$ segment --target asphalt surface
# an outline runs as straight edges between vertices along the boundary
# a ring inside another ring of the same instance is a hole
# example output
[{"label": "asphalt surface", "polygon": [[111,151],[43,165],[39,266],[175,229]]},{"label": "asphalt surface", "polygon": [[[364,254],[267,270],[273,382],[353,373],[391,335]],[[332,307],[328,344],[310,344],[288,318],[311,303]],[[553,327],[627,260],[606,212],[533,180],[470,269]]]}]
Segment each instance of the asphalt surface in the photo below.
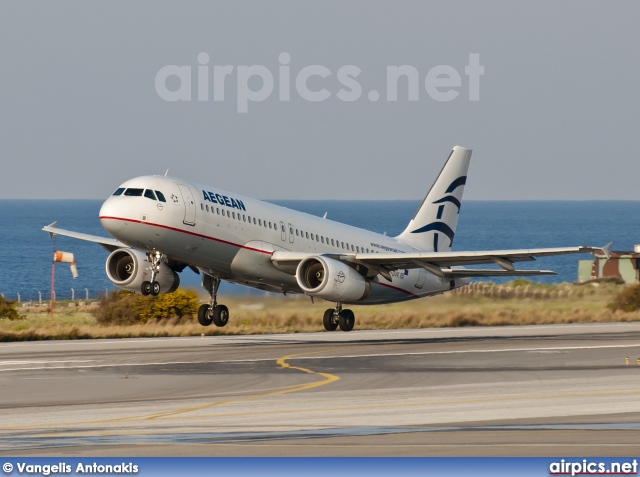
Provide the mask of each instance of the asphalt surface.
[{"label": "asphalt surface", "polygon": [[640,323],[370,331],[224,337],[57,341],[0,344],[0,455],[77,456],[371,456],[486,455],[635,456],[640,442]]}]

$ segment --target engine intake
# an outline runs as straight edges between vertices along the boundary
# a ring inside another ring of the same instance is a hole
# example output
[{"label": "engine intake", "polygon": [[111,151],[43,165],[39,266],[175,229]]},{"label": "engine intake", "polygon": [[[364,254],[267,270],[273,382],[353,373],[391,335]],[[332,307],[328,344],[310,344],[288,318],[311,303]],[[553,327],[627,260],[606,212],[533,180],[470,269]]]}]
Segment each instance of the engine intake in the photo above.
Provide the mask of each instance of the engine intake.
[{"label": "engine intake", "polygon": [[[117,286],[124,289],[136,292],[140,292],[142,283],[151,279],[151,264],[147,259],[146,254],[132,249],[118,249],[111,253],[106,260],[106,272],[107,276],[112,283]],[[174,291],[179,287],[180,282],[179,275],[163,262],[160,265],[160,270],[156,277],[156,281],[160,284],[160,289],[161,293],[170,293]]]},{"label": "engine intake", "polygon": [[296,272],[296,279],[299,286],[306,294],[332,301],[350,303],[364,299],[370,293],[370,284],[358,272],[348,265],[335,259],[319,256],[305,258],[299,263]]}]

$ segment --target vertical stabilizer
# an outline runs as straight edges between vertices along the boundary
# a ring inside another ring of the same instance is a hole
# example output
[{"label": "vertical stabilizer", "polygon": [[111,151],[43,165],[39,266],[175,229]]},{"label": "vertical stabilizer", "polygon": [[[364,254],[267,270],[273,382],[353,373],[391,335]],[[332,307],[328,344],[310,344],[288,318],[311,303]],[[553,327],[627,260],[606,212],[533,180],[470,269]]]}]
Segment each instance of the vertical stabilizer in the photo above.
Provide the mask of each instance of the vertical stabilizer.
[{"label": "vertical stabilizer", "polygon": [[455,146],[443,168],[421,205],[407,227],[397,238],[410,245],[425,251],[450,251],[456,229],[472,151],[463,147]]}]

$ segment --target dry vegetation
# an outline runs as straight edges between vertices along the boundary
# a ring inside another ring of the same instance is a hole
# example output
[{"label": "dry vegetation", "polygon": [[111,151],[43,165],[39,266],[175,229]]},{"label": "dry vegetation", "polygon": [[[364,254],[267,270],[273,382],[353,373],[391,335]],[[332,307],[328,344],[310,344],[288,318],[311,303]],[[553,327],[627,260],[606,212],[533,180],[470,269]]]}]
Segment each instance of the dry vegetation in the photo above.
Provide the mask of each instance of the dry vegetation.
[{"label": "dry vegetation", "polygon": [[[582,285],[561,284],[548,286],[531,284],[525,281],[516,281],[506,285],[478,284],[455,292],[429,298],[391,305],[352,307],[356,315],[356,329],[379,329],[539,324],[562,323],[640,321],[640,311],[613,310],[609,306],[621,291],[633,288],[604,282]],[[106,338],[250,334],[323,331],[321,314],[332,304],[318,300],[312,305],[308,297],[245,296],[241,297],[224,297],[223,302],[231,309],[231,318],[228,325],[222,328],[200,326],[194,317],[147,319],[145,323],[127,324],[100,324],[89,307],[69,308],[67,303],[59,304],[52,317],[42,308],[23,309],[19,320],[0,319],[0,341],[100,338]]]}]

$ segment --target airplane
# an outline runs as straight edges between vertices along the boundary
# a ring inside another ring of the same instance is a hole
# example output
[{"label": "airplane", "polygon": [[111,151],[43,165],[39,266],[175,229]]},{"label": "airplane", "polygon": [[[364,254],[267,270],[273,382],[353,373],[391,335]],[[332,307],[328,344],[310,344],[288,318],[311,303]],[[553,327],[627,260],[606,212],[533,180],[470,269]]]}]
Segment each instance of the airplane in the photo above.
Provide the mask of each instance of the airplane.
[{"label": "airplane", "polygon": [[[301,212],[193,182],[165,176],[141,176],[124,182],[102,205],[99,214],[100,223],[112,238],[96,236],[60,229],[55,222],[42,228],[46,232],[98,243],[110,252],[105,265],[108,279],[118,287],[145,295],[174,292],[180,285],[179,273],[188,268],[202,275],[202,285],[210,295],[209,303],[200,306],[197,319],[202,326],[225,326],[229,319],[229,308],[217,302],[218,288],[222,280],[262,290],[286,294],[303,294],[337,304],[323,313],[323,325],[326,331],[352,331],[355,323],[354,313],[343,305],[370,305],[392,303],[439,294],[468,285],[473,277],[489,277],[554,275],[550,270],[516,270],[514,263],[534,260],[538,257],[562,254],[602,252],[607,254],[611,244],[601,248],[587,246],[522,250],[452,251],[472,150],[455,145],[437,178],[405,230],[396,237],[383,235]],[[498,268],[463,268],[468,266],[492,264]]]}]

